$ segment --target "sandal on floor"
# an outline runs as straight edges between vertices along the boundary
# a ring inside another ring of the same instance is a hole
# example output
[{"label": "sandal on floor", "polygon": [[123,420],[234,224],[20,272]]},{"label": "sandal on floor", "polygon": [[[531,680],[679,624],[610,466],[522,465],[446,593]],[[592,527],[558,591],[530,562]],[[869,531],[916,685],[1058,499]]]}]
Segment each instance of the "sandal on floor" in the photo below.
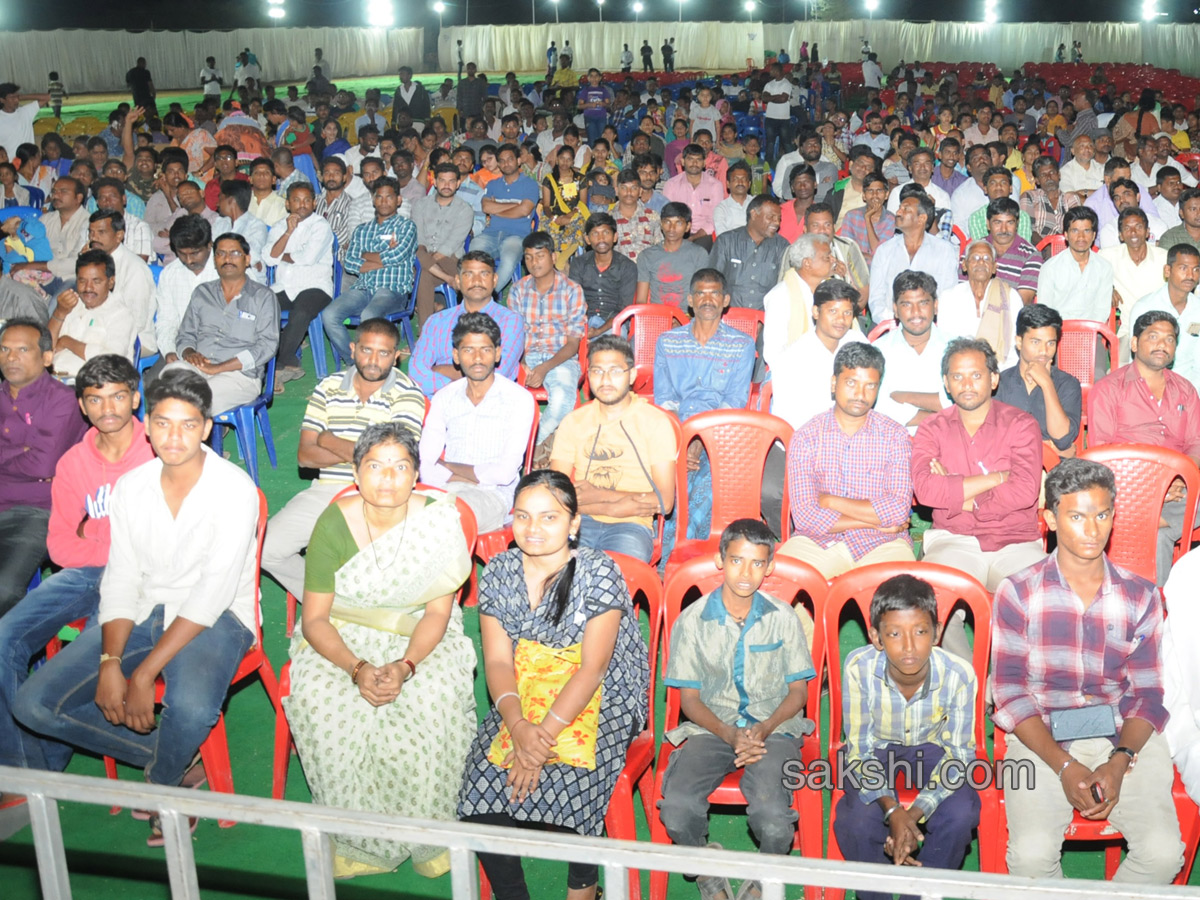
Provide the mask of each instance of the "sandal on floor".
[{"label": "sandal on floor", "polygon": [[743,881],[734,900],[762,900],[762,883],[755,879],[748,879]]},{"label": "sandal on floor", "polygon": [[[207,775],[198,752],[185,774],[179,786],[190,789],[199,789],[207,784]],[[149,821],[153,815],[152,811],[135,809],[131,811],[131,818],[140,821]]]},{"label": "sandal on floor", "polygon": [[[158,813],[153,813],[148,820],[150,824],[150,834],[147,838],[147,846],[152,848],[163,847],[165,842],[162,830],[160,817]],[[190,817],[188,818],[189,834],[194,834],[196,830],[198,822],[198,818]]]},{"label": "sandal on floor", "polygon": [[[735,900],[734,892],[728,878],[721,876],[698,876],[695,881],[702,900]],[[711,842],[707,845],[707,849],[721,851],[725,848],[718,843]]]}]

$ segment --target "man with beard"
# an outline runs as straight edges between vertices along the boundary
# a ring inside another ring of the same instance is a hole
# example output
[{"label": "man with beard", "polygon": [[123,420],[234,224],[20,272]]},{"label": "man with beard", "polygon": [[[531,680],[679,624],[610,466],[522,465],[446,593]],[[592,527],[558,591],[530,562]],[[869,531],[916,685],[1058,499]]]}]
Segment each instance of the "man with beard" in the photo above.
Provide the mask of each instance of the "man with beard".
[{"label": "man with beard", "polygon": [[464,313],[456,322],[452,334],[454,360],[465,376],[441,388],[432,399],[421,436],[421,481],[460,496],[473,509],[480,533],[500,529],[509,518],[515,487],[519,480],[536,405],[530,392],[496,372],[496,364],[503,354],[501,330],[495,321],[483,313]]},{"label": "man with beard", "polygon": [[212,210],[217,211],[219,193],[223,182],[229,180],[249,181],[248,176],[238,170],[237,150],[233,147],[228,145],[220,145],[214,150],[213,159],[213,174],[206,186],[204,196],[206,205]]},{"label": "man with beard", "polygon": [[330,157],[322,162],[321,177],[324,190],[317,202],[314,211],[328,222],[337,239],[339,259],[343,259],[354,229],[371,218],[372,212],[368,193],[366,202],[352,195],[348,187],[354,177],[340,158]]},{"label": "man with beard", "polygon": [[714,228],[713,216],[717,206],[725,199],[725,187],[704,170],[706,154],[701,145],[692,143],[686,146],[682,152],[683,172],[670,178],[662,190],[668,201],[686,204],[691,211],[691,221],[692,229],[688,239],[706,250],[711,250],[713,243],[712,235]]},{"label": "man with beard", "polygon": [[1200,354],[1196,349],[1197,337],[1200,333],[1200,297],[1196,297],[1195,290],[1200,280],[1200,251],[1190,244],[1182,243],[1168,249],[1166,264],[1166,284],[1138,300],[1129,314],[1131,321],[1135,322],[1145,313],[1154,310],[1168,313],[1176,318],[1180,333],[1172,372],[1184,377],[1195,387],[1200,384]]},{"label": "man with beard", "polygon": [[178,358],[164,368],[164,374],[179,367],[195,371],[204,377],[212,393],[212,411],[215,415],[252,401],[260,392],[267,362],[280,346],[279,305],[271,289],[249,279],[246,274],[249,263],[249,245],[242,236],[230,233],[218,237],[214,242],[213,255],[219,279],[203,283],[194,291],[175,338]]},{"label": "man with beard", "polygon": [[88,214],[84,208],[85,190],[78,180],[70,177],[59,178],[52,189],[50,198],[52,209],[40,217],[40,222],[43,227],[52,252],[52,258],[47,261],[32,261],[15,263],[11,266],[10,275],[26,270],[39,270],[50,273],[51,280],[42,287],[48,294],[53,295],[68,285],[68,280],[73,277],[76,258],[85,245],[87,236]]},{"label": "man with beard", "polygon": [[822,138],[810,128],[805,128],[797,138],[798,148],[794,155],[790,153],[781,158],[776,170],[775,180],[781,187],[781,200],[792,200],[789,171],[792,165],[805,164],[812,167],[816,178],[815,200],[824,203],[838,178],[838,166],[822,158]]},{"label": "man with beard", "polygon": [[609,331],[615,316],[633,302],[637,287],[637,265],[613,249],[616,238],[616,222],[608,213],[592,213],[585,225],[585,237],[590,250],[585,254],[571,256],[568,266],[568,277],[582,288],[587,309],[589,340]]},{"label": "man with beard", "polygon": [[473,227],[474,214],[469,203],[457,195],[462,175],[452,163],[440,163],[433,171],[434,192],[417,200],[412,206],[411,217],[417,231],[416,255],[422,267],[421,279],[418,283],[416,309],[418,322],[422,327],[435,310],[435,291],[438,286],[452,282],[458,267],[458,260],[464,252],[464,244]]},{"label": "man with beard", "polygon": [[410,378],[394,366],[398,357],[399,333],[395,325],[384,319],[369,319],[360,323],[351,347],[352,365],[321,380],[309,399],[301,427],[297,460],[300,468],[320,470],[317,478],[270,518],[263,547],[262,568],[297,599],[303,597],[305,566],[303,554],[318,518],[338,492],[354,483],[353,452],[357,437],[370,425],[396,420],[420,434],[426,400]]},{"label": "man with beard", "polygon": [[871,265],[870,294],[871,314],[874,322],[883,322],[889,318],[892,311],[888,302],[892,295],[891,288],[896,275],[905,270],[910,269],[926,272],[934,277],[940,293],[946,293],[958,283],[959,267],[958,255],[950,243],[927,233],[927,227],[934,217],[935,208],[932,199],[925,193],[910,196],[902,201],[896,215],[896,234],[878,247]]},{"label": "man with beard", "polygon": [[895,278],[892,287],[894,316],[898,326],[877,339],[874,345],[882,353],[886,365],[879,388],[875,410],[903,425],[914,435],[921,421],[950,404],[941,387],[941,362],[946,343],[944,335],[935,323],[938,311],[938,294],[935,279],[923,272],[905,270]]},{"label": "man with beard", "polygon": [[764,194],[754,198],[748,205],[746,225],[724,233],[718,237],[709,256],[709,266],[722,273],[731,298],[731,306],[760,310],[764,308],[764,296],[776,285],[781,262],[789,244],[780,234],[780,206],[776,199]]},{"label": "man with beard", "polygon": [[130,310],[111,294],[115,281],[115,267],[111,257],[102,250],[87,250],[80,254],[76,263],[76,287],[59,293],[48,324],[54,351],[52,367],[55,375],[74,377],[87,359],[101,354],[116,354],[128,358],[131,354],[136,331]]},{"label": "man with beard", "polygon": [[217,210],[219,217],[213,224],[214,233],[221,234],[232,232],[244,236],[251,247],[248,274],[253,280],[265,284],[267,279],[266,269],[262,262],[262,254],[267,240],[268,230],[266,224],[248,212],[252,195],[250,183],[237,180],[230,180],[223,183],[219,192]]}]

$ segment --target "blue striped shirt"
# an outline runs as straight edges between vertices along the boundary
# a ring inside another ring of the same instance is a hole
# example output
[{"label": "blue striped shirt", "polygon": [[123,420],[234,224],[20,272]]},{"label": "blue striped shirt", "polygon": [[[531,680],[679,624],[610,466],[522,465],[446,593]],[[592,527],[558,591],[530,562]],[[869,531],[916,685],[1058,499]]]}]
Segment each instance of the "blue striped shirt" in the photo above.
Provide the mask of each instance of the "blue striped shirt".
[{"label": "blue striped shirt", "polygon": [[[345,271],[360,275],[355,288],[372,292],[382,289],[392,290],[402,294],[410,294],[413,288],[415,253],[417,242],[416,226],[408,219],[395,214],[382,222],[375,219],[358,226],[353,232],[344,260]],[[360,274],[365,252],[379,252],[383,267]]]},{"label": "blue striped shirt", "polygon": [[747,406],[755,360],[755,342],[746,334],[722,322],[707,343],[702,345],[694,338],[691,323],[663,333],[657,340],[654,358],[654,403],[666,410],[675,412],[681,421],[701,412],[725,408],[739,409]]}]

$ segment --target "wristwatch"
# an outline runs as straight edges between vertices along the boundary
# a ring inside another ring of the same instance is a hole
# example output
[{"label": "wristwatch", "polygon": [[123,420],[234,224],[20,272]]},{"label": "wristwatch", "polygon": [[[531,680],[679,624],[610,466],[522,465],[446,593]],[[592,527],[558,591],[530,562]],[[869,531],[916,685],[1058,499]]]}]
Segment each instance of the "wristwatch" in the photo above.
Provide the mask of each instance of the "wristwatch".
[{"label": "wristwatch", "polygon": [[1108,758],[1111,759],[1119,753],[1124,753],[1130,758],[1130,768],[1137,760],[1137,754],[1130,748],[1123,746],[1118,746],[1111,751]]}]

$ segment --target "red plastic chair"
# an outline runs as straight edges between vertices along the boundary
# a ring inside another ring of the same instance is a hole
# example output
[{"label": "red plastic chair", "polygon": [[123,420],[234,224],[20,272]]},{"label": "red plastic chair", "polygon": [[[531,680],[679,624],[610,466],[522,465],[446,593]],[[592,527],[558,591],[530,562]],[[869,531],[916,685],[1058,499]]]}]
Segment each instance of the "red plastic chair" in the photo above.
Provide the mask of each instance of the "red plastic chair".
[{"label": "red plastic chair", "polygon": [[[894,575],[909,574],[929,582],[934,587],[940,620],[944,625],[960,602],[970,610],[974,635],[972,662],[978,681],[975,703],[975,727],[976,758],[987,762],[984,701],[990,654],[991,606],[989,593],[978,581],[955,569],[931,563],[876,563],[854,569],[832,580],[825,604],[825,628],[828,669],[830,724],[829,760],[836,767],[838,753],[843,749],[842,668],[840,626],[846,607],[855,606],[863,624],[869,624],[871,601],[878,586]],[[983,871],[994,871],[996,846],[994,837],[999,803],[996,789],[980,791],[981,809],[979,829],[980,864]],[[844,792],[835,789],[832,799],[827,859],[843,859],[833,828],[837,804]],[[898,789],[897,799],[907,807],[915,800],[918,791],[909,786]],[[845,893],[841,890],[825,888],[825,900],[841,900]]]},{"label": "red plastic chair", "polygon": [[1110,371],[1118,369],[1118,340],[1113,327],[1093,320],[1068,319],[1064,321],[1057,352],[1057,365],[1063,371],[1075,377],[1080,383],[1083,393],[1080,426],[1076,442],[1077,453],[1083,451],[1086,425],[1088,419],[1088,398],[1095,379],[1097,337],[1108,347]]},{"label": "red plastic chair", "polygon": [[[743,332],[755,341],[756,351],[756,370],[758,366],[757,361],[761,359],[761,346],[760,337],[765,326],[765,311],[751,309],[743,307],[729,307],[722,316],[724,323]],[[762,387],[761,383],[752,383],[747,409],[761,409],[761,402],[758,397]]]},{"label": "red plastic chair", "polygon": [[612,333],[623,336],[627,325],[629,333],[625,335],[632,344],[638,373],[633,387],[634,391],[653,399],[653,373],[656,344],[659,336],[675,327],[688,324],[691,320],[684,311],[670,304],[647,304],[629,305],[615,317],[612,324]]},{"label": "red plastic chair", "polygon": [[[724,527],[738,518],[761,518],[761,488],[767,455],[773,444],[779,441],[785,453],[794,431],[785,420],[767,413],[744,410],[720,409],[694,415],[682,424],[679,456],[676,468],[676,544],[669,557],[666,570],[668,580],[674,568],[695,555],[715,551]],[[711,468],[713,498],[710,530],[707,539],[687,539],[688,516],[686,448],[693,439],[699,439],[707,452]],[[779,534],[785,541],[790,530],[789,501],[785,490]]]},{"label": "red plastic chair", "polygon": [[[579,386],[585,397],[589,394],[587,371],[588,365],[588,342],[586,334],[580,340],[578,356],[580,371],[580,379]],[[534,388],[527,387],[526,382],[528,371],[523,361],[519,366],[517,383],[528,389],[538,403],[545,403],[548,399],[546,388],[542,386]],[[575,398],[575,408],[579,407],[581,402],[578,389]]]},{"label": "red plastic chair", "polygon": [[1050,248],[1049,256],[1044,256],[1047,259],[1056,255],[1066,249],[1067,244],[1065,235],[1059,234],[1046,235],[1036,246],[1037,251],[1045,255],[1045,249]]},{"label": "red plastic chair", "polygon": [[895,328],[897,323],[895,319],[888,319],[877,324],[873,327],[867,336],[867,341],[873,343],[881,337]]},{"label": "red plastic chair", "polygon": [[[290,694],[290,660],[282,667],[276,705],[275,736],[273,752],[272,797],[277,800],[283,799],[291,754],[295,747],[288,722],[280,700]],[[469,554],[473,555],[477,538],[475,516],[463,499],[455,497],[456,507],[459,512]],[[335,496],[331,503],[351,493],[357,492],[357,486],[350,485]],[[419,484],[413,489],[437,493],[446,493],[442,489]],[[289,593],[289,621],[294,620],[295,600]],[[469,578],[462,591],[465,598],[471,582]]]},{"label": "red plastic chair", "polygon": [[965,256],[966,250],[970,242],[966,234],[958,225],[953,225],[951,231],[952,235],[958,239],[959,243],[959,250],[960,260]]},{"label": "red plastic chair", "polygon": [[[818,730],[804,739],[800,755],[806,766],[820,756],[819,719],[821,687],[826,645],[824,626],[824,608],[828,583],[816,569],[793,558],[776,555],[774,572],[763,583],[761,591],[793,605],[807,595],[814,622],[812,653],[815,675],[808,683],[808,695],[805,715],[816,724]],[[669,660],[671,630],[682,609],[684,599],[698,590],[701,596],[719,588],[724,577],[709,557],[691,559],[678,567],[666,581],[662,645],[662,670],[666,671]],[[806,786],[795,792],[793,807],[799,815],[793,847],[806,857],[821,858],[822,794]],[[655,767],[654,791],[649,820],[652,841],[668,845],[670,839],[658,815],[657,804],[662,795],[663,779],[674,746],[664,740]],[[724,781],[708,798],[711,804],[744,806],[746,802],[740,788],[742,770],[727,775]],[[680,694],[678,689],[667,687],[663,734],[677,726],[680,718]],[[651,872],[650,900],[665,900],[668,886],[668,872]],[[805,900],[819,900],[822,890],[819,886],[805,886]]]},{"label": "red plastic chair", "polygon": [[1178,560],[1190,547],[1191,524],[1195,519],[1197,496],[1200,492],[1200,471],[1189,458],[1173,450],[1145,444],[1112,444],[1086,449],[1079,457],[1104,464],[1114,472],[1117,489],[1113,527],[1107,550],[1110,561],[1154,582],[1156,577],[1156,544],[1159,520],[1167,489],[1176,477],[1182,478],[1188,490],[1184,501],[1185,537],[1175,551],[1173,560]]},{"label": "red plastic chair", "polygon": [[[254,644],[246,653],[231,680],[231,688],[252,675],[258,674],[277,717],[281,716],[280,691],[273,667],[263,647],[260,605],[261,597],[260,583],[262,550],[268,516],[268,505],[264,493],[259,488],[259,512],[256,541],[255,586],[254,608],[256,625]],[[234,788],[225,724],[225,717],[222,711],[208,736],[200,746],[200,752],[210,790],[233,794]],[[107,778],[117,779],[116,761],[110,757],[104,757]],[[156,703],[161,703],[165,689],[161,676],[156,682],[155,694]],[[220,827],[227,828],[236,824],[231,820],[219,820]],[[112,812],[117,813],[120,807],[114,807]]]}]

